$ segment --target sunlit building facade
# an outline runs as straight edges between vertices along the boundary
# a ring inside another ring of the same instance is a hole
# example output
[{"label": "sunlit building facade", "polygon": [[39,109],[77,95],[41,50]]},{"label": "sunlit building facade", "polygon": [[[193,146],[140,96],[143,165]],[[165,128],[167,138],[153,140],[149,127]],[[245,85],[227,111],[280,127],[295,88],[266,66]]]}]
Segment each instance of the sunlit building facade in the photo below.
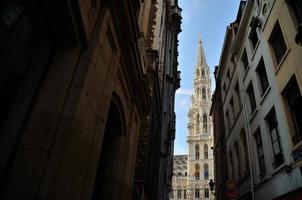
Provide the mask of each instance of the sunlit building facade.
[{"label": "sunlit building facade", "polygon": [[[199,39],[198,46],[197,61],[194,73],[194,82],[192,100],[192,104],[188,113],[189,122],[188,123],[188,133],[187,140],[188,146],[187,175],[179,177],[175,167],[174,170],[174,175],[178,177],[173,178],[173,195],[174,199],[178,199],[178,197],[185,199],[209,199],[214,198],[212,193],[210,192],[209,183],[214,177],[212,145],[213,147],[212,118],[209,116],[211,104],[211,80],[209,67],[206,62],[205,55],[202,45],[201,39]],[[180,178],[183,183],[183,178],[186,179],[186,185],[181,188],[182,184],[176,184]],[[179,190],[183,191],[181,196]]]}]

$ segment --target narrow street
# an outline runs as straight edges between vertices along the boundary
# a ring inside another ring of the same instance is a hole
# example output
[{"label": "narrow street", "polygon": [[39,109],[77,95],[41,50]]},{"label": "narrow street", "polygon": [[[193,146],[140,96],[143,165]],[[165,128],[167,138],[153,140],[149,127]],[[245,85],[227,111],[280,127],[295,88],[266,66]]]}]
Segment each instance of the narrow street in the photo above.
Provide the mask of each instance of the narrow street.
[{"label": "narrow street", "polygon": [[302,0],[67,0],[44,0],[40,1],[2,0],[0,4],[0,158],[0,200],[216,200],[302,200]]}]

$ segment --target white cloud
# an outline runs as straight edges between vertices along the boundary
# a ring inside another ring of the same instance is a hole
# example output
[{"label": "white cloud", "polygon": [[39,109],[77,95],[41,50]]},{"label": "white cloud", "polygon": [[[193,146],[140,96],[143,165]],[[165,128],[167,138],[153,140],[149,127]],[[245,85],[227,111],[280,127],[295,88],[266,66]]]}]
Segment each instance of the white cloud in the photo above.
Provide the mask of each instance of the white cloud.
[{"label": "white cloud", "polygon": [[176,94],[183,95],[191,96],[193,93],[193,89],[191,88],[184,88],[182,87],[176,91]]},{"label": "white cloud", "polygon": [[185,98],[181,99],[179,103],[181,107],[186,107],[184,108],[189,107],[190,103],[190,98],[188,97],[183,97]]}]

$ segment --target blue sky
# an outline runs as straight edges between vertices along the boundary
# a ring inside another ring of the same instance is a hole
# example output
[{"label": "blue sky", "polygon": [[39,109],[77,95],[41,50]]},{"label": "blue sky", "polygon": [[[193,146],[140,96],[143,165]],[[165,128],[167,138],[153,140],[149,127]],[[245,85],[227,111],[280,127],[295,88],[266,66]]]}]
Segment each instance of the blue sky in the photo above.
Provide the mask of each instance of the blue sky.
[{"label": "blue sky", "polygon": [[[194,65],[196,65],[198,37],[201,35],[202,40],[207,62],[210,68],[213,83],[214,81],[213,72],[215,67],[219,62],[221,50],[227,25],[228,25],[235,20],[240,0],[179,0],[179,5],[182,9],[182,31],[179,36],[179,68],[182,73],[181,76],[181,88],[177,90],[175,104],[177,120],[176,121],[176,137],[174,145],[174,153],[175,155],[187,153],[187,145],[186,141],[187,131],[187,121],[188,123],[187,113],[191,103],[190,97],[192,92],[192,86],[194,71]],[[212,90],[214,90],[215,85],[212,85]]]}]

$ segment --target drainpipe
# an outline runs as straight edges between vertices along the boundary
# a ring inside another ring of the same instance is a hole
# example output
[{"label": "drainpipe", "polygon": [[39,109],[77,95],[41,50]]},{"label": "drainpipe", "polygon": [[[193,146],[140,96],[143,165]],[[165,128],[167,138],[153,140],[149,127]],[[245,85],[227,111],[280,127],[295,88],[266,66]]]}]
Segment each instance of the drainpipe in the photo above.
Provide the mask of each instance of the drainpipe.
[{"label": "drainpipe", "polygon": [[[252,200],[255,200],[255,187],[254,178],[255,176],[252,164],[253,163],[252,144],[251,145],[253,137],[249,137],[252,135],[249,124],[249,115],[248,113],[246,104],[247,100],[245,96],[245,91],[242,89],[244,88],[240,88],[242,106],[243,106],[242,108],[244,112],[244,118],[246,126],[246,133],[247,145],[248,153],[250,158],[249,160],[249,164],[251,176],[251,184]],[[242,72],[243,71],[239,70],[239,75],[241,79],[241,85],[243,85],[243,79]],[[237,64],[237,56],[234,56],[234,58]]]}]

